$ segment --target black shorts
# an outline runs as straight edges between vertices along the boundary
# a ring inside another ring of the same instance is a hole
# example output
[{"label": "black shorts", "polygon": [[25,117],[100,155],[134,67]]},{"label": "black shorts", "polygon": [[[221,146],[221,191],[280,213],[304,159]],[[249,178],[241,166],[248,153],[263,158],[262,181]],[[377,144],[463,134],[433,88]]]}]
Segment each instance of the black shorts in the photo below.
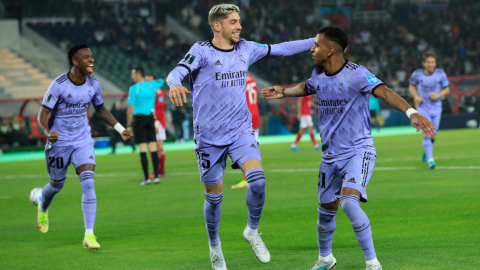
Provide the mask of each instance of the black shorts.
[{"label": "black shorts", "polygon": [[154,122],[154,118],[152,114],[148,115],[135,115],[134,118],[134,126],[133,124],[135,140],[139,145],[141,143],[156,142],[156,135]]}]

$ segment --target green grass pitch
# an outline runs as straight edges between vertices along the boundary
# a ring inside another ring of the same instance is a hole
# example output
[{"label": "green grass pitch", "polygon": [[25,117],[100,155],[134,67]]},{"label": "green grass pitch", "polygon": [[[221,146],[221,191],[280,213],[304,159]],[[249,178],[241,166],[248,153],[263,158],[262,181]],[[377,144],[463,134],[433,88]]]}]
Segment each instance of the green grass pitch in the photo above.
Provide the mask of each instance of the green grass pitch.
[{"label": "green grass pitch", "polygon": [[[101,250],[93,251],[82,248],[84,229],[79,181],[71,167],[65,186],[55,199],[50,208],[50,231],[46,234],[40,233],[36,226],[36,209],[29,201],[28,196],[31,188],[44,186],[48,180],[44,161],[9,162],[0,164],[0,269],[210,269],[208,243],[203,214],[204,193],[197,169],[193,150],[167,152],[167,176],[160,185],[140,186],[141,172],[138,154],[97,157],[95,184],[98,203],[95,233],[101,246]],[[421,134],[373,138],[378,152],[375,170],[368,186],[369,202],[361,205],[371,221],[377,257],[385,269],[480,269],[480,130],[440,131],[433,149],[438,168],[432,171],[422,161]],[[265,265],[259,262],[242,236],[246,221],[245,189],[233,190],[229,187],[241,180],[241,172],[228,168],[224,178],[225,187],[220,228],[220,236],[228,269],[310,269],[318,258],[316,237],[317,203],[317,179],[321,153],[313,150],[311,143],[302,142],[298,153],[289,151],[289,144],[273,144],[261,146],[267,185],[265,206],[259,230],[271,253],[271,262]],[[338,261],[337,269],[365,269],[363,254],[346,215],[339,209],[333,243],[333,252]]]}]

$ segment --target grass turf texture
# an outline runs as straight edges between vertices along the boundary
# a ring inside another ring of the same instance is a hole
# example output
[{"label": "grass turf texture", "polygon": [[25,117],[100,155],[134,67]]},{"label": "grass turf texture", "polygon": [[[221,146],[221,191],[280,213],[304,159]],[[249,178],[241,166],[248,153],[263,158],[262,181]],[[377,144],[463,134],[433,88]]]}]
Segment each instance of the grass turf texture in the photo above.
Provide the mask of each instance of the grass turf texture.
[{"label": "grass turf texture", "polygon": [[[43,187],[48,180],[44,161],[11,162],[0,164],[0,229],[0,269],[80,269],[89,268],[112,269],[210,269],[207,237],[203,215],[204,192],[197,170],[194,151],[167,152],[167,176],[160,185],[140,186],[141,172],[138,154],[103,156],[97,158],[95,185],[98,203],[95,233],[101,246],[99,252],[81,248],[84,230],[79,181],[72,167],[63,190],[57,195],[49,210],[50,228],[47,234],[40,233],[36,227],[36,208],[28,201],[28,193],[35,187]],[[440,131],[434,149],[438,169],[431,170],[422,161],[421,134],[374,138],[377,151],[376,168],[368,186],[369,203],[361,204],[371,222],[377,256],[385,269],[480,269],[479,197],[480,183],[480,130]],[[272,255],[271,263],[263,265],[254,256],[250,246],[241,238],[246,222],[245,189],[233,190],[229,187],[242,179],[240,171],[228,169],[224,179],[224,195],[220,233],[224,254],[229,269],[310,269],[318,258],[316,237],[317,203],[317,179],[321,153],[314,150],[310,142],[299,143],[300,153],[291,152],[288,144],[274,144],[261,146],[267,185],[267,197],[259,230]],[[336,269],[365,269],[364,258],[347,217],[340,209],[333,241],[333,251],[338,263]],[[468,169],[456,169],[452,166],[475,166]],[[378,170],[382,168],[389,168],[394,170]]]}]

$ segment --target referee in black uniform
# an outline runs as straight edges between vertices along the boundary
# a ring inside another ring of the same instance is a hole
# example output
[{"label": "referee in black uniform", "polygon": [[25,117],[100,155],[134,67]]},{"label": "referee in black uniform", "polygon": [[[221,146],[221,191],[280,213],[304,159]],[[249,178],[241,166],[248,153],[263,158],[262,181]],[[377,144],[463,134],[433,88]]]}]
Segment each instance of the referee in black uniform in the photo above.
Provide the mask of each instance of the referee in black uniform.
[{"label": "referee in black uniform", "polygon": [[154,184],[160,183],[160,179],[158,178],[159,168],[159,159],[157,151],[156,134],[155,129],[153,112],[156,95],[156,91],[159,87],[154,83],[157,81],[146,81],[144,69],[141,67],[137,67],[132,70],[131,78],[136,83],[130,87],[129,94],[127,116],[127,126],[130,131],[132,130],[132,118],[135,119],[133,129],[135,130],[136,140],[139,146],[142,167],[144,175],[144,178],[140,185],[146,185],[152,183],[152,181],[148,176],[148,171],[147,144],[151,156],[151,160],[153,165],[155,177],[153,181]]}]

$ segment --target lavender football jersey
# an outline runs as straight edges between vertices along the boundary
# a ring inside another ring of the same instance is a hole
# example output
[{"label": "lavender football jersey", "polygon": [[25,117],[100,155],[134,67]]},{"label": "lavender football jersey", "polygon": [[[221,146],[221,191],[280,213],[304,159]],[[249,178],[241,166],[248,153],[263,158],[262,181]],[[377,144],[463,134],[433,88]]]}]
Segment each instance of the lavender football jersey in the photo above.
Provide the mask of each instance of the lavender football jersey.
[{"label": "lavender football jersey", "polygon": [[449,82],[446,73],[441,69],[435,69],[434,73],[430,75],[426,75],[423,69],[418,69],[413,72],[411,77],[410,84],[416,87],[418,95],[423,98],[422,102],[418,104],[418,108],[431,112],[441,113],[442,109],[442,100],[441,98],[434,100],[430,100],[430,93],[437,93],[441,92],[444,88],[449,86]]},{"label": "lavender football jersey", "polygon": [[314,38],[304,40],[294,41],[273,45],[267,45],[241,39],[231,50],[225,50],[215,47],[211,41],[198,42],[194,44],[183,60],[170,73],[167,79],[168,86],[181,85],[182,80],[188,75],[192,93],[194,139],[213,145],[227,145],[233,143],[245,132],[252,132],[251,115],[249,111],[245,97],[246,93],[246,78],[249,66],[259,60],[269,56],[284,57],[308,51],[314,44]]},{"label": "lavender football jersey", "polygon": [[331,162],[346,159],[352,157],[360,150],[364,150],[375,151],[371,131],[369,104],[369,95],[378,87],[384,84],[364,67],[345,60],[345,64],[334,74],[329,74],[322,68],[316,67],[312,73],[312,77],[306,81],[306,87],[309,93],[318,95],[318,113],[323,152],[322,157],[324,161]]},{"label": "lavender football jersey", "polygon": [[63,146],[79,144],[92,140],[90,130],[89,121],[87,115],[87,110],[90,102],[95,106],[103,105],[102,90],[99,81],[93,76],[87,76],[85,84],[80,85],[74,84],[70,79],[68,73],[65,73],[56,78],[51,84],[41,105],[51,110],[48,125],[50,131],[57,131],[59,134],[58,141],[54,144],[57,146]]}]

